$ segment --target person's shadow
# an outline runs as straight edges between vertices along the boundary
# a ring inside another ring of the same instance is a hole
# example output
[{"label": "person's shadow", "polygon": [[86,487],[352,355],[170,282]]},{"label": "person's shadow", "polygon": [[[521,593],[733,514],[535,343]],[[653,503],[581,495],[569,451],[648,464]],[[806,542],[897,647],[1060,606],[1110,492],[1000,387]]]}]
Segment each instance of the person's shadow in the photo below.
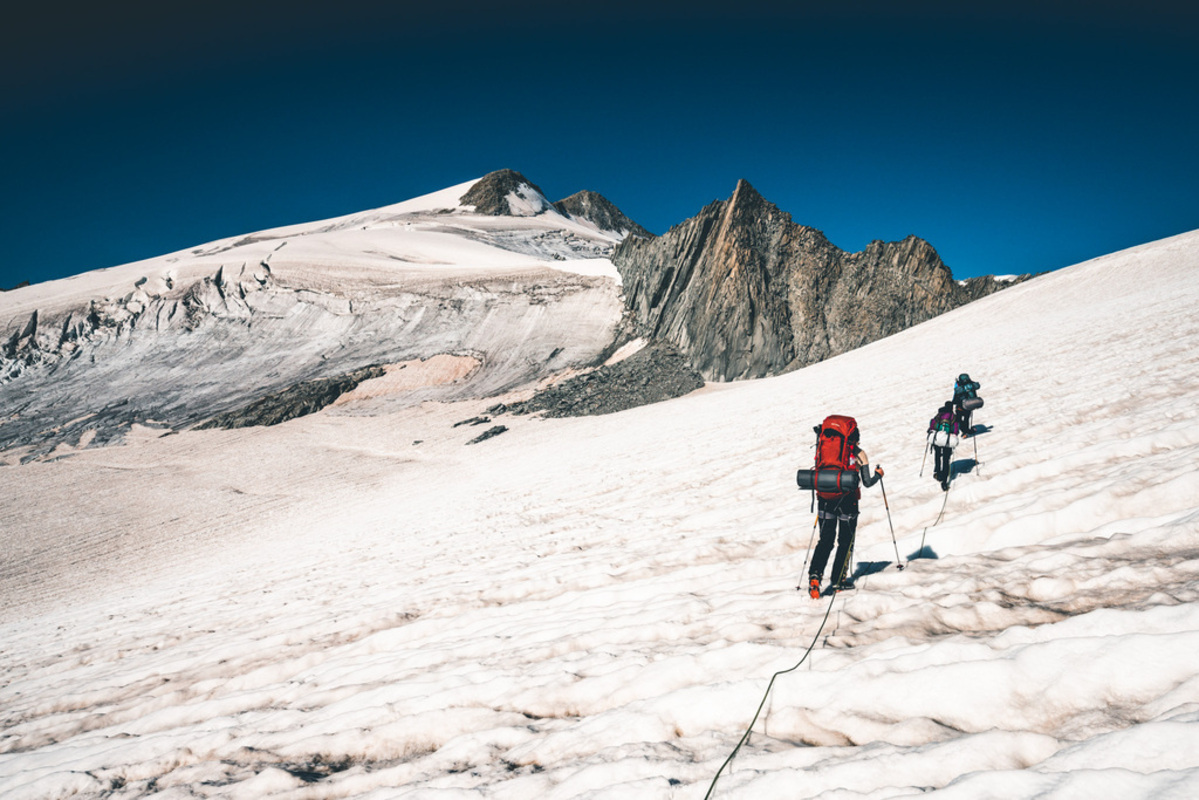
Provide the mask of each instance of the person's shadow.
[{"label": "person's shadow", "polygon": [[977,466],[979,462],[972,458],[967,459],[954,460],[951,465],[951,474],[955,476],[971,473]]},{"label": "person's shadow", "polygon": [[[855,569],[850,578],[850,583],[855,583],[861,578],[882,572],[894,563],[889,561],[872,561],[868,562],[857,562]],[[909,555],[906,562],[918,559],[935,559],[940,558],[930,546],[924,546],[923,548]],[[902,569],[904,565],[900,564],[898,568]]]},{"label": "person's shadow", "polygon": [[931,546],[925,545],[920,549],[910,554],[907,559],[909,562],[919,559],[926,559],[935,560],[939,558],[939,556]]},{"label": "person's shadow", "polygon": [[893,563],[889,561],[875,561],[871,562],[858,562],[852,575],[851,580],[856,582],[859,578],[878,573],[882,571]]}]

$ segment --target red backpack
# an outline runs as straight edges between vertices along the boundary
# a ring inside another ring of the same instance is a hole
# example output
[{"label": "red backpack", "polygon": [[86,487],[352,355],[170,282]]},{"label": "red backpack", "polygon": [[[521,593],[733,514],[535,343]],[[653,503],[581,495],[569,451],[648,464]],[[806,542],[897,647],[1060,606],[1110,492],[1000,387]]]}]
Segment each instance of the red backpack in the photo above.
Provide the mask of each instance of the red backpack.
[{"label": "red backpack", "polygon": [[[859,435],[856,420],[851,417],[839,415],[830,415],[823,422],[817,432],[818,437],[816,446],[815,465],[817,473],[824,470],[851,471],[856,469],[856,461],[851,465]],[[824,499],[835,499],[844,493],[817,491],[818,496]]]}]

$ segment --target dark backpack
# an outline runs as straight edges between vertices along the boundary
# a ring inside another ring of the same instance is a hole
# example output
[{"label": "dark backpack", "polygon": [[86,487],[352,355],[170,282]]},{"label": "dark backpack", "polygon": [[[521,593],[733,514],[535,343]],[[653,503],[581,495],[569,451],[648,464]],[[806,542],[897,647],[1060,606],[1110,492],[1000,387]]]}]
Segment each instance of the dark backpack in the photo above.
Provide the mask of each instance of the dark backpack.
[{"label": "dark backpack", "polygon": [[[856,420],[851,417],[839,415],[829,415],[817,430],[817,438],[815,464],[817,474],[823,471],[849,471],[853,469],[850,462],[853,457],[859,436]],[[835,499],[846,492],[817,491],[818,496],[824,499]]]}]

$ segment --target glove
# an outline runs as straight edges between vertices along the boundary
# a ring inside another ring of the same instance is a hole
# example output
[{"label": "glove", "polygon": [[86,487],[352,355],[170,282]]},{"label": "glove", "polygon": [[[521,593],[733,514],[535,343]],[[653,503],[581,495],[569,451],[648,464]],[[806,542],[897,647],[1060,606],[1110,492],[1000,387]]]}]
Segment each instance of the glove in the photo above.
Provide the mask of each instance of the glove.
[{"label": "glove", "polygon": [[875,472],[876,476],[881,477],[879,478],[883,477],[884,473],[884,472],[881,466],[879,466],[875,468]]}]

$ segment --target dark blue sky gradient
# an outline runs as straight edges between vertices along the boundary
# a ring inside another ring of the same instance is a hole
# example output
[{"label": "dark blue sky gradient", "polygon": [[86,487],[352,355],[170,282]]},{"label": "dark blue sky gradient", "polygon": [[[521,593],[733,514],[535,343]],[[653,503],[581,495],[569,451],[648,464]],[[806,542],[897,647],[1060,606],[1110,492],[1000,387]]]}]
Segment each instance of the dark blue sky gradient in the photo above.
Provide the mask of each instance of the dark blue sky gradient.
[{"label": "dark blue sky gradient", "polygon": [[677,2],[640,5],[618,1],[577,10],[560,3],[468,3],[424,9],[373,0],[327,4],[183,2],[57,5],[20,16],[0,37],[0,186],[0,289],[115,265],[265,228],[331,217],[404,200],[506,167],[520,170],[555,200],[584,188],[598,191],[657,234],[748,180],[769,200],[847,251],[913,234],[929,240],[958,277],[1048,270],[1199,227],[1199,11],[1098,1],[1081,17],[1066,4],[1017,2],[984,12],[968,4],[845,2],[835,11],[798,3],[744,2],[715,7]]}]

